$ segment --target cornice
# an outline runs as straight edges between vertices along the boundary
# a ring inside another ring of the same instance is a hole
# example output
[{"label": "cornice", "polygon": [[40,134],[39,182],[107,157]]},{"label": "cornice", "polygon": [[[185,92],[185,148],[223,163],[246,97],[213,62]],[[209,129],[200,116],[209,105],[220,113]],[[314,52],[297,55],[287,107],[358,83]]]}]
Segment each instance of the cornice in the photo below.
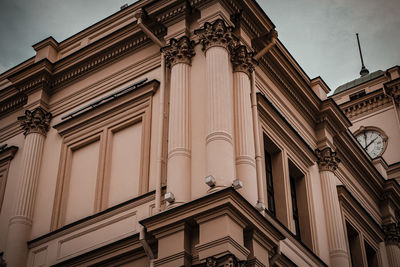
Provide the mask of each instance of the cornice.
[{"label": "cornice", "polygon": [[321,102],[320,107],[319,113],[317,121],[317,127],[321,127],[321,125],[326,124],[332,132],[336,135],[342,132],[344,132],[352,125],[348,118],[344,114],[333,100],[329,98]]},{"label": "cornice", "polygon": [[[391,101],[388,95],[384,94],[383,90],[377,90],[370,93],[358,99],[347,102],[340,105],[341,109],[349,119],[356,119],[363,116],[373,113],[391,105]],[[400,95],[400,89],[399,91],[399,97]]]},{"label": "cornice", "polygon": [[0,102],[0,117],[20,108],[26,104],[27,102],[28,96],[24,93],[18,93]]},{"label": "cornice", "polygon": [[[292,82],[292,78],[280,64],[281,63],[277,63],[273,56],[269,55],[272,53],[269,53],[259,59],[260,65],[266,73],[270,74],[269,77],[273,79],[277,85],[282,88],[283,93],[288,96],[288,98],[294,102],[300,111],[304,116],[311,124],[315,124],[318,111],[314,106],[315,105],[310,105],[309,99],[305,98],[301,88]],[[273,50],[274,48],[270,49]]]}]

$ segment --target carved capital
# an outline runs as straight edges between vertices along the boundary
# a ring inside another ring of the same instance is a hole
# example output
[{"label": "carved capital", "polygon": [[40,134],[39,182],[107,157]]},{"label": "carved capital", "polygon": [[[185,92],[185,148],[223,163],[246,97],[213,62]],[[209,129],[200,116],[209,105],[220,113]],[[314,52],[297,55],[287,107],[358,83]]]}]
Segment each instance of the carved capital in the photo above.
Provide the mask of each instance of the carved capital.
[{"label": "carved capital", "polygon": [[206,22],[203,27],[204,28],[199,29],[194,32],[199,38],[203,51],[205,51],[211,47],[218,46],[226,48],[229,52],[239,43],[239,39],[233,34],[233,27],[227,26],[222,19],[218,19],[213,23]]},{"label": "carved capital", "polygon": [[170,68],[176,64],[181,63],[187,64],[191,65],[191,58],[195,55],[194,48],[194,41],[191,41],[188,36],[184,36],[177,40],[175,39],[174,38],[170,40],[170,45],[162,48],[162,50],[165,54],[166,65]]},{"label": "carved capital", "polygon": [[231,56],[231,60],[233,67],[233,71],[238,72],[245,72],[248,76],[253,71],[255,67],[258,63],[253,57],[254,54],[252,52],[248,52],[246,47],[244,45],[240,45],[234,49]]},{"label": "carved capital", "polygon": [[336,170],[339,163],[340,163],[340,159],[336,156],[336,152],[332,151],[332,149],[330,148],[326,148],[322,150],[317,149],[315,153],[316,153],[318,160],[317,160],[320,170],[325,171],[334,171]]},{"label": "carved capital", "polygon": [[397,223],[391,223],[389,224],[383,225],[383,230],[385,235],[385,239],[386,243],[391,244],[397,244],[400,242],[400,238],[399,227],[395,224]]},{"label": "carved capital", "polygon": [[38,133],[43,135],[46,136],[46,134],[49,129],[49,125],[52,118],[52,114],[39,107],[37,108],[36,108],[32,111],[26,110],[24,116],[18,117],[18,121],[19,120],[25,136],[31,133]]}]

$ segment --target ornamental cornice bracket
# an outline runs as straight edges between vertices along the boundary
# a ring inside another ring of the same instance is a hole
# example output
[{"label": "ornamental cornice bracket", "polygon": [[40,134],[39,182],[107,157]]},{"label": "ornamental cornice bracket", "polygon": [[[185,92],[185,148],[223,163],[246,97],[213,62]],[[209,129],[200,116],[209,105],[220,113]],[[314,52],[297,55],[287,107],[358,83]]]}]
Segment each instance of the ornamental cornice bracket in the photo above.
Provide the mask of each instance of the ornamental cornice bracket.
[{"label": "ornamental cornice bracket", "polygon": [[202,28],[194,31],[195,34],[197,35],[202,46],[203,52],[210,48],[217,46],[222,47],[226,49],[231,52],[233,48],[239,44],[239,38],[235,36],[234,32],[234,28],[225,24],[224,20],[220,19],[216,19],[213,23],[206,22]]},{"label": "ornamental cornice bracket", "polygon": [[52,118],[52,114],[51,113],[46,111],[42,108],[38,107],[32,110],[33,111],[27,110],[25,111],[25,115],[23,116],[17,117],[20,122],[21,128],[23,129],[24,133],[25,136],[32,133],[38,133],[43,135],[46,136],[47,132],[49,129],[50,122]]},{"label": "ornamental cornice bracket", "polygon": [[258,65],[258,62],[253,58],[254,54],[253,52],[248,52],[246,46],[242,45],[235,47],[232,52],[231,59],[231,60],[233,67],[233,71],[236,72],[243,72],[247,74],[248,75],[254,71],[256,65]]},{"label": "ornamental cornice bracket", "polygon": [[334,151],[329,147],[328,147],[321,150],[320,149],[316,149],[315,153],[317,157],[317,161],[320,171],[334,171],[337,169],[338,165],[341,161],[337,156],[335,151]]},{"label": "ornamental cornice bracket", "polygon": [[166,65],[170,68],[179,63],[189,64],[190,66],[192,57],[195,55],[194,48],[195,45],[193,40],[192,42],[189,37],[185,36],[182,36],[182,37],[178,39],[172,38],[169,45],[165,47],[161,48],[161,51],[165,53],[165,57]]},{"label": "ornamental cornice bracket", "polygon": [[384,84],[384,86],[385,94],[391,97],[398,106],[400,105],[400,78],[398,78],[396,79],[391,81]]}]

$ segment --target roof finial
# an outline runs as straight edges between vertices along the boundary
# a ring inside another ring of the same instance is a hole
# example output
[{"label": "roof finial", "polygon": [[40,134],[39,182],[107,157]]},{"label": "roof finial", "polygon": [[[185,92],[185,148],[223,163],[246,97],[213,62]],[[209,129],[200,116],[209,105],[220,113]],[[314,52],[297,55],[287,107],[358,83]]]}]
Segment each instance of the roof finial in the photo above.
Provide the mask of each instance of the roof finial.
[{"label": "roof finial", "polygon": [[360,73],[361,76],[365,76],[365,75],[369,74],[369,70],[364,66],[364,63],[361,49],[358,33],[356,33],[358,45],[361,61],[362,67]]}]

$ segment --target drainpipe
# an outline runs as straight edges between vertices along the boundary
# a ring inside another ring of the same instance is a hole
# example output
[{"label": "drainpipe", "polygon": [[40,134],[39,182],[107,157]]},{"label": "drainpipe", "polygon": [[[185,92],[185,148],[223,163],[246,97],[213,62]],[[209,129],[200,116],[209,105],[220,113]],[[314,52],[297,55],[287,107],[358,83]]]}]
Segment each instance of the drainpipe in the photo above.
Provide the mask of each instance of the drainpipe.
[{"label": "drainpipe", "polygon": [[[265,207],[264,198],[263,182],[262,167],[262,158],[259,131],[258,113],[257,106],[257,102],[255,80],[255,69],[251,74],[251,105],[252,109],[253,131],[254,136],[256,167],[257,179],[257,183],[258,191],[257,189],[258,197],[256,207],[260,212],[264,212]],[[263,49],[254,56],[254,60],[258,60],[270,50],[276,42],[277,36],[278,36],[276,30],[272,29],[267,35],[267,39],[268,43]]]},{"label": "drainpipe", "polygon": [[[162,152],[163,144],[164,115],[164,109],[165,87],[166,80],[165,69],[165,56],[163,52],[161,52],[161,72],[160,83],[159,110],[158,133],[157,155],[156,176],[156,184],[155,207],[155,212],[158,213],[161,211],[162,179],[162,165],[164,161]],[[153,33],[147,26],[143,24],[142,19],[144,13],[143,9],[139,9],[134,15],[137,19],[137,24],[148,37],[156,44],[161,48],[165,45],[165,41],[157,38]]]},{"label": "drainpipe", "polygon": [[145,227],[141,226],[139,234],[139,240],[142,245],[144,250],[150,261],[150,266],[154,266],[154,262],[155,256],[151,248],[146,239],[146,236]]}]

